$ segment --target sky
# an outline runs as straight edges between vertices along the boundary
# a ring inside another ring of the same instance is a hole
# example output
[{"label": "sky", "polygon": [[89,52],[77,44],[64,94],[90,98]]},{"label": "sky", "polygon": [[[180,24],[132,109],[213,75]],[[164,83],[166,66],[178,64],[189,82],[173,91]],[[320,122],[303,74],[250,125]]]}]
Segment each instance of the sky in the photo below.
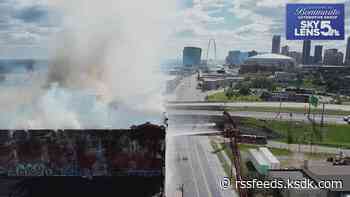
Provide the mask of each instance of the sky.
[{"label": "sky", "polygon": [[[224,59],[229,50],[238,50],[247,51],[255,49],[259,52],[267,52],[271,51],[271,45],[272,35],[282,35],[282,41],[281,46],[285,45],[289,45],[291,50],[301,51],[302,47],[302,41],[285,41],[285,9],[286,3],[345,3],[346,9],[346,21],[345,19],[346,36],[350,35],[350,0],[262,0],[177,0],[177,7],[170,25],[170,33],[168,38],[164,45],[164,57],[170,59],[181,58],[182,54],[182,50],[184,46],[194,46],[201,47],[205,55],[207,50],[209,39],[215,39],[217,47],[217,55],[219,59]],[[52,35],[60,32],[61,26],[61,13],[50,4],[50,0],[0,0],[0,58],[47,58],[49,55],[49,51]],[[344,52],[346,43],[345,39],[344,41],[316,41],[312,43],[325,45],[325,48],[338,48]],[[214,51],[211,47],[209,56],[214,58]]]}]

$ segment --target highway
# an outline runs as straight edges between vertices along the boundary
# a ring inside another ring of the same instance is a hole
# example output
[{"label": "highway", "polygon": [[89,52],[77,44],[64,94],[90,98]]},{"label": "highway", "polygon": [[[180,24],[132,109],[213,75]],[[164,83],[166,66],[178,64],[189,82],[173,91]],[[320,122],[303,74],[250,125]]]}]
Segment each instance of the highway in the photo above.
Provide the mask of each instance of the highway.
[{"label": "highway", "polygon": [[[238,196],[235,190],[224,190],[220,188],[220,181],[226,175],[217,156],[214,153],[207,136],[193,136],[194,134],[211,133],[219,132],[213,128],[210,121],[213,116],[215,120],[222,117],[224,103],[215,103],[205,102],[205,97],[209,92],[203,92],[196,88],[197,83],[195,74],[184,79],[176,89],[170,100],[177,101],[167,103],[167,111],[169,118],[169,128],[167,133],[166,174],[166,197],[173,197],[177,190],[183,189],[183,196],[198,197],[226,197]],[[260,119],[274,119],[283,120],[304,121],[308,122],[308,117],[303,113],[293,113],[292,117],[287,113],[244,111],[230,111],[231,116],[250,117]],[[240,102],[238,103],[226,103],[225,107],[277,107],[281,107],[279,102],[272,103],[260,102],[248,103]],[[326,115],[323,120],[327,123],[331,123],[344,124],[343,116],[335,115]],[[327,105],[325,109],[350,111],[350,106],[336,105]],[[282,103],[282,107],[295,108],[300,108],[304,109],[306,104],[302,103]],[[268,142],[272,147],[277,146],[284,146],[284,144],[276,144],[273,142]],[[320,122],[321,116],[315,114],[315,120]],[[200,117],[199,120],[196,116]]]},{"label": "highway", "polygon": [[202,92],[201,90],[196,88],[198,83],[196,77],[196,75],[193,75],[185,77],[177,87],[172,98],[175,98],[176,101],[203,101],[207,94],[206,92]]},{"label": "highway", "polygon": [[[289,113],[279,113],[281,114],[270,112],[250,112],[238,111],[229,112],[232,116],[247,117],[270,120],[274,119],[279,120],[284,120],[303,121],[307,122],[308,118],[306,114],[300,113],[293,113],[292,117],[291,118]],[[168,110],[167,112],[169,116],[169,117],[174,116],[186,115],[190,116],[191,115],[196,116],[194,115],[203,116],[218,116],[218,117],[222,116],[223,111],[201,110]],[[344,124],[348,124],[344,121],[343,120],[343,116],[335,115],[325,115],[324,118],[324,122],[327,123]],[[320,122],[321,120],[321,115],[319,114],[315,114],[315,118],[316,122]],[[313,118],[312,114],[310,118]]]},{"label": "highway", "polygon": [[[197,102],[193,101],[168,101],[167,107],[190,107],[188,108],[195,107],[218,107],[222,108],[223,106],[228,107],[237,107],[241,108],[248,107],[256,107],[279,108],[280,106],[280,102],[230,102],[226,103],[220,102],[206,102],[198,100]],[[349,116],[350,114],[350,105],[325,104],[325,109],[328,110],[334,110],[345,111],[349,111]],[[309,105],[306,103],[284,102],[283,101],[281,107],[284,108],[293,108],[304,109]],[[322,105],[318,105],[317,109],[321,110],[322,109]]]},{"label": "highway", "polygon": [[[213,150],[209,142],[208,136],[173,136],[167,138],[166,173],[166,196],[170,197],[183,185],[184,197],[233,197],[238,195],[232,190],[225,190],[220,187],[220,181],[226,176],[220,162],[215,154],[212,153]],[[170,133],[175,133],[180,131],[171,130]]]}]

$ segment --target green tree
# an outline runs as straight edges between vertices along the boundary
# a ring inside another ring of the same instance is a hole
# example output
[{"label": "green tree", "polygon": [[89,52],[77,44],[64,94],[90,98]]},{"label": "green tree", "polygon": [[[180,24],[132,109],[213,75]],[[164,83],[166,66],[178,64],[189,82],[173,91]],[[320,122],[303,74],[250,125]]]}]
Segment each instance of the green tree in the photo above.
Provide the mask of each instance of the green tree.
[{"label": "green tree", "polygon": [[260,77],[253,79],[251,82],[251,83],[250,87],[252,88],[269,89],[267,90],[272,91],[276,90],[276,85],[272,79],[269,79],[265,77]]},{"label": "green tree", "polygon": [[229,101],[230,100],[235,96],[235,94],[234,89],[232,88],[228,88],[225,92],[225,94]]},{"label": "green tree", "polygon": [[250,95],[250,87],[245,85],[245,86],[240,87],[239,92],[240,95],[244,95],[245,96]]},{"label": "green tree", "polygon": [[296,81],[296,85],[297,89],[300,89],[302,87],[303,83],[303,75],[300,73],[298,73],[296,77],[297,78]]}]

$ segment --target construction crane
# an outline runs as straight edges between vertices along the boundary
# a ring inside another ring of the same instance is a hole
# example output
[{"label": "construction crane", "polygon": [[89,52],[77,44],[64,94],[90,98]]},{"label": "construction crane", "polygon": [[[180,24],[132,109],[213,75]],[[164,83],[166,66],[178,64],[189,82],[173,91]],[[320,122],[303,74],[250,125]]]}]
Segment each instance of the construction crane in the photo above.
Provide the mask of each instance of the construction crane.
[{"label": "construction crane", "polygon": [[[221,135],[225,137],[230,139],[230,148],[232,152],[233,158],[232,164],[234,164],[234,165],[236,172],[236,181],[240,182],[244,181],[244,179],[242,175],[241,164],[241,159],[240,152],[238,144],[241,143],[259,144],[263,143],[266,144],[266,137],[264,136],[248,135],[241,134],[236,122],[227,111],[224,111],[223,114],[224,118],[228,121],[224,121],[227,123],[228,122],[230,124],[224,124],[224,131],[222,132],[202,134],[200,135]],[[239,197],[248,197],[247,190],[241,187],[237,187],[238,193],[239,193]],[[232,174],[232,170],[233,166],[232,165],[231,171],[231,176]]]},{"label": "construction crane", "polygon": [[[225,131],[228,138],[229,136],[230,142],[230,147],[232,152],[233,158],[233,163],[235,167],[236,171],[236,181],[240,181],[239,182],[243,181],[243,178],[241,172],[241,160],[240,153],[238,145],[239,141],[243,141],[243,138],[246,136],[241,136],[240,131],[235,122],[231,116],[228,112],[224,111],[223,114],[225,118],[227,118],[232,127],[227,128],[226,127],[224,133]],[[237,188],[240,197],[248,197],[247,192],[244,188],[240,187]]]}]

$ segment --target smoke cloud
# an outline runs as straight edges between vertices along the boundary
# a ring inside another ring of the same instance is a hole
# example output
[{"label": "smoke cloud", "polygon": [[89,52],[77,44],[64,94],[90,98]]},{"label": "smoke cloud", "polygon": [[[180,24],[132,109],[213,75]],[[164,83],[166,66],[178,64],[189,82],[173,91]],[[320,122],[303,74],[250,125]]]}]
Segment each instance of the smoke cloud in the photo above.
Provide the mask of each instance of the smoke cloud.
[{"label": "smoke cloud", "polygon": [[162,53],[163,46],[170,32],[170,26],[176,3],[171,0],[153,0],[149,1],[129,0],[77,0],[73,1],[63,0],[50,1],[48,5],[61,13],[62,19],[62,30],[55,34],[50,45],[51,51],[48,72],[34,83],[28,89],[35,90],[35,94],[31,93],[25,101],[16,102],[16,110],[11,114],[17,118],[11,120],[1,122],[11,128],[104,128],[108,127],[119,128],[127,128],[134,124],[144,123],[146,121],[160,121],[163,108],[162,90],[163,86],[163,77],[158,70]]}]

